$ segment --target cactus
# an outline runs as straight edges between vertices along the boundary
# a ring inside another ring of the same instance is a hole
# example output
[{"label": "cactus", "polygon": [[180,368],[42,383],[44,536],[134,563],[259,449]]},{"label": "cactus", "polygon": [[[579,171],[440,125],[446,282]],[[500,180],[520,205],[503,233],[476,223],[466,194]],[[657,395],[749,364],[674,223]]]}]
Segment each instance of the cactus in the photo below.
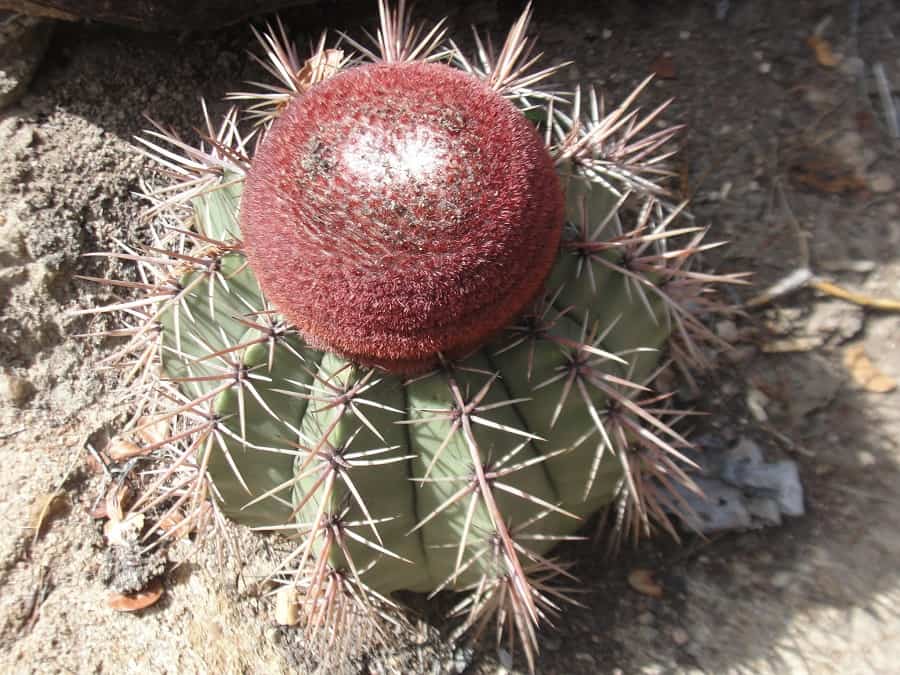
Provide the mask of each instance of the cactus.
[{"label": "cactus", "polygon": [[183,518],[159,540],[221,524],[223,517],[292,537],[297,547],[271,575],[298,594],[309,635],[335,642],[352,615],[397,621],[394,591],[466,593],[454,613],[475,637],[496,617],[499,633],[519,642],[532,669],[539,622],[553,616],[571,594],[552,577],[572,578],[566,564],[551,556],[554,545],[572,538],[590,515],[605,510],[614,525],[612,543],[664,530],[675,536],[684,490],[694,490],[684,437],[671,426],[683,413],[652,388],[667,355],[687,374],[708,366],[706,354],[716,341],[701,319],[730,309],[715,298],[714,285],[741,282],[741,277],[695,271],[696,255],[712,247],[664,187],[668,146],[677,128],[649,131],[666,105],[642,116],[632,105],[646,81],[621,105],[609,111],[595,91],[558,92],[548,84],[559,67],[536,68],[527,7],[497,54],[476,32],[478,59],[469,61],[446,36],[442,23],[427,31],[415,25],[402,2],[396,9],[380,3],[381,24],[372,47],[344,38],[357,57],[321,39],[303,61],[280,24],[259,37],[276,84],[230,97],[245,103],[254,127],[247,133],[236,107],[216,127],[205,110],[206,134],[197,148],[160,125],[138,140],[175,180],[165,187],[146,187],[153,242],[104,255],[135,262],[139,281],[95,280],[137,290],[136,296],[83,312],[120,314],[123,322],[111,334],[129,339],[106,360],[126,366],[124,381],[135,412],[125,431],[133,435],[164,422],[169,432],[145,448],[157,460],[130,512]]}]

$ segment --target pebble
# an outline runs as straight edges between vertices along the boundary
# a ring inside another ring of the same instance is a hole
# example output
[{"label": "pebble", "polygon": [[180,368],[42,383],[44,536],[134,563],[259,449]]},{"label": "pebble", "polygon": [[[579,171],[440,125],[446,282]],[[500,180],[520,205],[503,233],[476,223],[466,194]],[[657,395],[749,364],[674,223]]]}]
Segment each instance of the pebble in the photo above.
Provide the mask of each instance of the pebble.
[{"label": "pebble", "polygon": [[861,466],[868,467],[875,465],[877,462],[876,458],[872,452],[864,450],[857,452],[857,458]]},{"label": "pebble", "polygon": [[875,193],[888,193],[893,192],[896,188],[896,181],[894,177],[886,173],[880,173],[871,175],[868,181],[869,189]]},{"label": "pebble", "polygon": [[770,73],[773,65],[769,62],[761,62],[758,68],[759,73],[765,75]]},{"label": "pebble", "polygon": [[540,645],[542,649],[553,652],[557,651],[561,648],[562,642],[558,637],[552,636],[547,636],[542,639]]},{"label": "pebble", "polygon": [[772,576],[770,581],[772,585],[777,588],[784,588],[788,586],[792,581],[792,577],[789,573],[784,571],[781,571],[776,573]]},{"label": "pebble", "polygon": [[29,380],[15,375],[7,374],[2,374],[0,377],[0,398],[18,406],[25,404],[35,392],[35,387]]},{"label": "pebble", "polygon": [[607,28],[606,28],[602,30],[601,36],[603,40],[608,40],[612,37],[613,33],[613,31]]},{"label": "pebble", "polygon": [[690,641],[690,637],[686,631],[683,628],[677,627],[671,631],[671,637],[673,641],[678,647],[686,645]]},{"label": "pebble", "polygon": [[733,343],[738,340],[739,334],[737,326],[735,322],[730,320],[723,320],[715,323],[715,332],[721,339],[729,343]]},{"label": "pebble", "polygon": [[748,391],[746,397],[746,404],[754,419],[758,422],[766,422],[768,419],[768,414],[766,411],[766,406],[769,402],[768,397],[762,392],[755,388],[751,387]]},{"label": "pebble", "polygon": [[644,612],[638,616],[637,620],[640,625],[648,625],[652,624],[655,620],[654,615],[650,612]]},{"label": "pebble", "polygon": [[681,30],[679,34],[679,38],[682,40],[689,40],[691,37],[691,32],[687,30]]},{"label": "pebble", "polygon": [[590,654],[586,652],[577,652],[575,655],[575,659],[582,662],[589,663],[593,665],[596,663],[595,658]]}]

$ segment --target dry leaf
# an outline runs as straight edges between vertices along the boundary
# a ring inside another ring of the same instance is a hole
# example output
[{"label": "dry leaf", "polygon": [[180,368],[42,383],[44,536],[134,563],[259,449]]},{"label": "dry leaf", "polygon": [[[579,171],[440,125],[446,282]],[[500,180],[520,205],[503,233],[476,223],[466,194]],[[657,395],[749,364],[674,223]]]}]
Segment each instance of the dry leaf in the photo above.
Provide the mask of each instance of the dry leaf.
[{"label": "dry leaf", "polygon": [[857,344],[848,347],[845,351],[843,361],[853,380],[856,384],[867,391],[875,393],[888,393],[897,388],[897,382],[877,369],[865,352],[864,345]]},{"label": "dry leaf", "polygon": [[156,579],[145,589],[135,594],[112,593],[108,596],[107,605],[115,611],[124,612],[136,612],[151,606],[155,604],[161,597],[163,593],[163,588],[161,580]]},{"label": "dry leaf", "polygon": [[299,621],[299,606],[296,589],[291,586],[282,586],[276,593],[275,620],[279,625],[292,626],[296,625]]},{"label": "dry leaf", "polygon": [[62,514],[67,508],[69,504],[67,496],[62,492],[58,491],[53,493],[42,495],[36,498],[33,504],[30,521],[30,528],[34,530],[34,539],[37,540],[44,532],[45,525],[54,517]]},{"label": "dry leaf", "polygon": [[807,44],[813,51],[817,61],[821,66],[831,68],[836,66],[840,63],[840,59],[833,52],[830,43],[818,35],[812,35],[807,40]]},{"label": "dry leaf", "polygon": [[161,419],[154,421],[152,417],[143,416],[137,420],[137,434],[140,439],[149,445],[156,446],[162,445],[169,436],[169,423],[167,419]]},{"label": "dry leaf", "polygon": [[638,568],[631,571],[628,576],[628,584],[635,590],[642,594],[655,598],[661,598],[663,595],[663,587],[655,579],[652,571],[647,569],[642,569]]},{"label": "dry leaf", "polygon": [[818,150],[813,150],[791,163],[789,167],[789,178],[796,186],[830,194],[854,193],[866,189],[866,182],[857,175],[854,169],[835,157]]},{"label": "dry leaf", "polygon": [[185,517],[181,512],[176,510],[164,517],[156,523],[156,528],[166,534],[174,533],[174,539],[180,539],[186,536],[189,532],[190,528],[183,525]]},{"label": "dry leaf", "polygon": [[303,66],[296,76],[298,81],[307,89],[317,83],[329,78],[338,72],[344,60],[344,54],[343,50],[335,49],[326,49],[306,60]]},{"label": "dry leaf", "polygon": [[109,443],[106,449],[106,454],[115,462],[120,462],[138,456],[144,455],[149,452],[137,444],[119,437],[114,437]]}]

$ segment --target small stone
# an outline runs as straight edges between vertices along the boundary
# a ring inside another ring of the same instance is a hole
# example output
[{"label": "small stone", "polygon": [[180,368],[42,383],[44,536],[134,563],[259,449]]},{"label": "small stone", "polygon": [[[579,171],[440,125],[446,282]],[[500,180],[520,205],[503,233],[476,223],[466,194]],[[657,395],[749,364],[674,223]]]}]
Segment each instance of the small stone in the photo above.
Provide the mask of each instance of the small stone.
[{"label": "small stone", "polygon": [[673,641],[676,645],[680,647],[686,645],[690,641],[690,637],[686,631],[683,628],[677,627],[671,631],[671,637]]},{"label": "small stone", "polygon": [[854,56],[843,59],[838,66],[838,69],[844,74],[853,77],[855,77],[865,72],[865,63],[862,58]]},{"label": "small stone", "polygon": [[759,73],[765,75],[770,73],[773,65],[769,62],[761,62],[758,68]]},{"label": "small stone", "polygon": [[469,667],[475,655],[474,649],[470,647],[460,647],[455,650],[453,656],[453,665],[456,673],[460,674],[466,671]]},{"label": "small stone", "polygon": [[604,28],[602,31],[601,36],[603,40],[608,40],[612,37],[613,33],[612,29]]},{"label": "small stone", "polygon": [[768,421],[768,414],[766,410],[766,406],[769,402],[768,397],[758,389],[751,387],[747,392],[746,399],[746,403],[749,410],[754,419],[758,422],[764,422]]},{"label": "small stone", "polygon": [[737,326],[735,322],[730,320],[720,320],[715,325],[715,332],[721,339],[729,343],[733,343],[737,341],[739,337],[739,334]]},{"label": "small stone", "polygon": [[645,642],[650,643],[655,643],[659,638],[659,631],[655,628],[651,626],[639,626],[636,631],[639,638]]},{"label": "small stone", "polygon": [[874,466],[877,462],[877,461],[873,453],[865,450],[857,452],[857,458],[861,466],[867,467]]},{"label": "small stone", "polygon": [[724,352],[723,355],[731,364],[739,364],[744,363],[752,359],[756,353],[756,347],[752,345],[740,345]]},{"label": "small stone", "polygon": [[691,32],[687,30],[682,30],[679,34],[679,39],[684,40],[689,40],[691,37]]},{"label": "small stone", "polygon": [[868,181],[869,189],[875,193],[888,193],[893,192],[896,188],[896,181],[894,177],[886,173],[878,173],[870,176]]},{"label": "small stone", "polygon": [[560,639],[554,636],[543,637],[540,644],[541,648],[550,651],[558,651],[561,647],[562,643]]},{"label": "small stone", "polygon": [[792,581],[792,577],[789,573],[784,571],[781,571],[776,573],[771,577],[770,581],[772,585],[777,588],[784,588],[788,586]]},{"label": "small stone", "polygon": [[577,652],[575,655],[575,659],[582,662],[592,664],[592,665],[596,663],[595,658],[590,654],[586,652]]},{"label": "small stone", "polygon": [[17,406],[22,406],[30,399],[35,392],[35,387],[30,381],[22,377],[10,374],[0,374],[0,399],[5,400]]},{"label": "small stone", "polygon": [[652,624],[655,620],[654,615],[650,612],[644,612],[639,615],[637,620],[640,625],[648,625]]}]

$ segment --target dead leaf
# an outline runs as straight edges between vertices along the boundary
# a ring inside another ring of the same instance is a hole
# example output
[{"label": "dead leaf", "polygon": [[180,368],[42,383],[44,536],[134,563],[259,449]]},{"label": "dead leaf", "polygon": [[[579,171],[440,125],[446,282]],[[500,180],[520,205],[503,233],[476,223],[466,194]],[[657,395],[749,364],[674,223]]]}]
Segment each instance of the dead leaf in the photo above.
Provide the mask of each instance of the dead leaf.
[{"label": "dead leaf", "polygon": [[317,53],[306,61],[296,77],[305,90],[337,73],[344,61],[344,51],[339,49],[326,49]]},{"label": "dead leaf", "polygon": [[180,539],[186,536],[189,532],[190,528],[183,525],[185,517],[181,512],[176,510],[167,515],[156,523],[156,528],[165,534],[174,533],[175,539]]},{"label": "dead leaf", "polygon": [[835,157],[818,150],[814,150],[798,158],[789,165],[788,171],[790,179],[796,186],[829,194],[838,194],[860,192],[866,188],[866,182],[857,175],[854,169]]},{"label": "dead leaf", "polygon": [[817,35],[811,35],[807,40],[807,44],[814,52],[817,61],[822,67],[832,68],[836,66],[840,63],[841,59],[835,55],[829,42],[823,38]]},{"label": "dead leaf", "polygon": [[856,344],[848,347],[844,352],[843,362],[855,384],[869,392],[878,393],[888,393],[897,388],[897,382],[877,369],[865,351],[864,344]]},{"label": "dead leaf", "polygon": [[647,569],[638,568],[631,571],[628,576],[628,584],[635,590],[644,595],[655,598],[663,598],[663,586],[655,580],[653,572]]},{"label": "dead leaf", "polygon": [[115,462],[121,462],[131,458],[148,454],[146,449],[132,442],[119,437],[114,437],[109,443],[106,449],[106,454]]},{"label": "dead leaf", "polygon": [[62,514],[69,507],[69,501],[67,495],[57,490],[56,492],[39,496],[35,500],[32,507],[31,517],[29,525],[34,531],[34,539],[35,541],[43,535],[47,523],[55,517]]},{"label": "dead leaf", "polygon": [[112,609],[119,612],[134,612],[142,610],[155,604],[161,597],[164,591],[162,583],[160,579],[156,579],[145,589],[137,593],[131,594],[118,593],[114,592],[109,595],[107,599],[107,605]]},{"label": "dead leaf", "polygon": [[162,445],[169,438],[169,423],[167,419],[161,419],[155,420],[151,417],[144,416],[138,419],[136,428],[138,437],[143,441],[149,445],[158,446]]},{"label": "dead leaf", "polygon": [[659,79],[674,80],[678,77],[676,67],[670,53],[666,52],[658,56],[651,67],[651,69]]}]

